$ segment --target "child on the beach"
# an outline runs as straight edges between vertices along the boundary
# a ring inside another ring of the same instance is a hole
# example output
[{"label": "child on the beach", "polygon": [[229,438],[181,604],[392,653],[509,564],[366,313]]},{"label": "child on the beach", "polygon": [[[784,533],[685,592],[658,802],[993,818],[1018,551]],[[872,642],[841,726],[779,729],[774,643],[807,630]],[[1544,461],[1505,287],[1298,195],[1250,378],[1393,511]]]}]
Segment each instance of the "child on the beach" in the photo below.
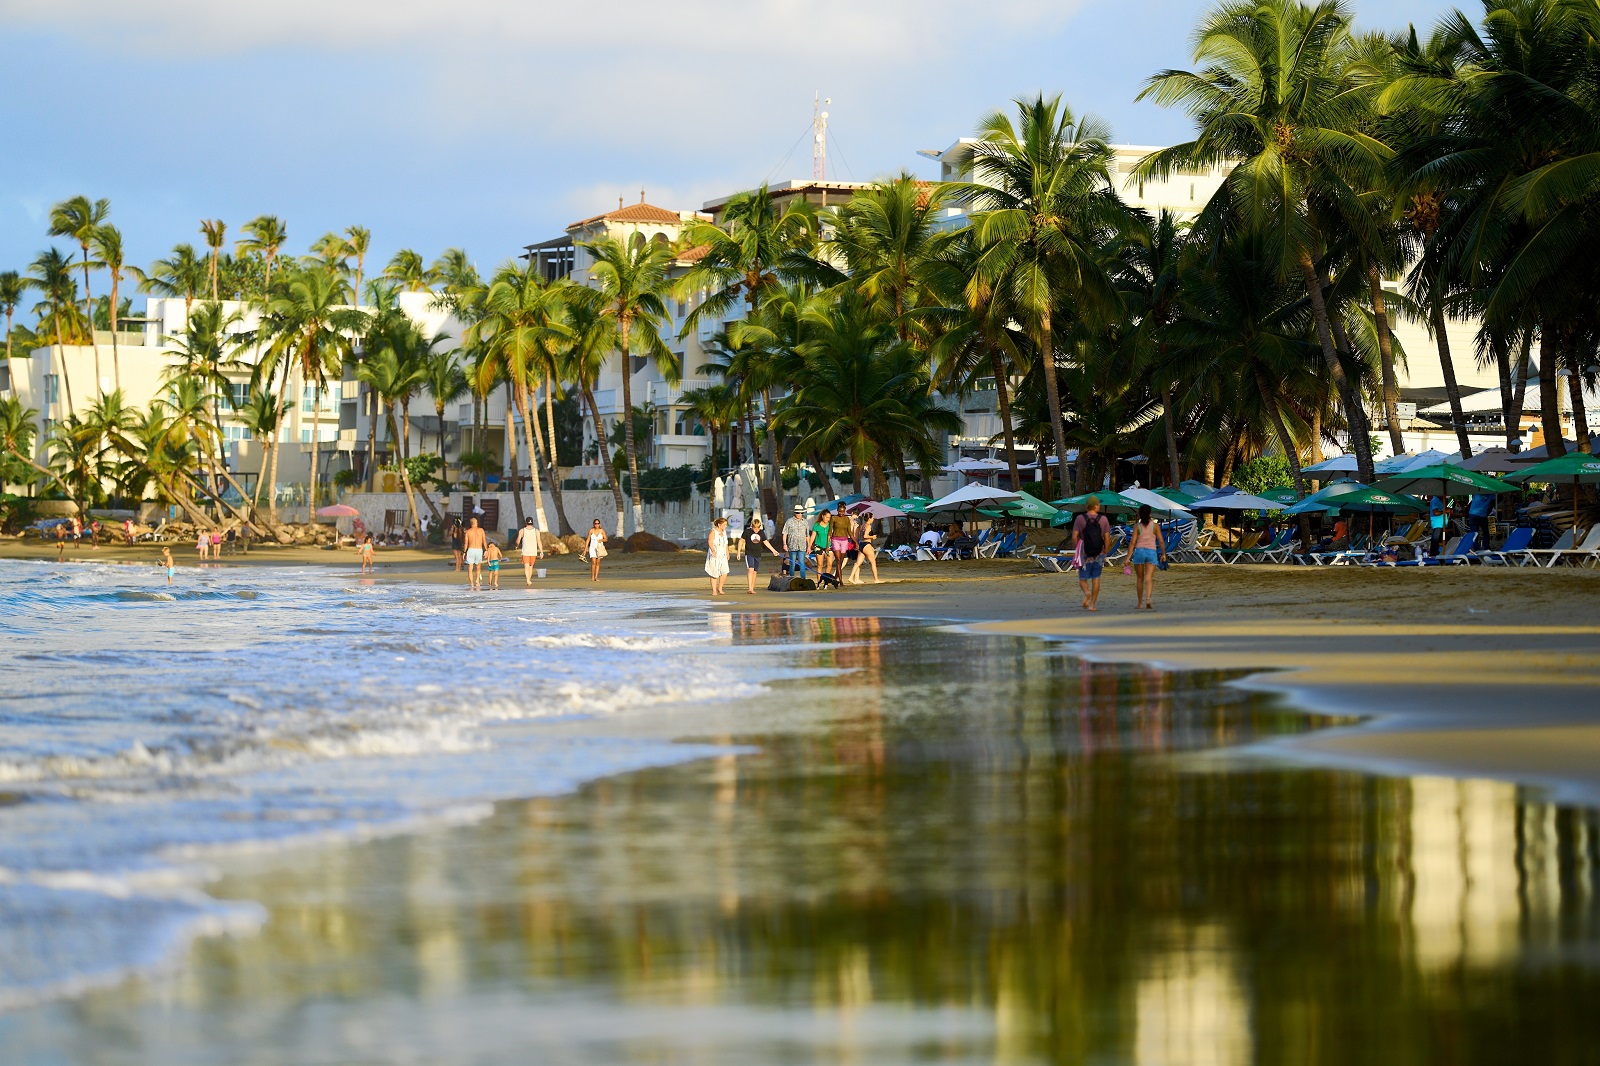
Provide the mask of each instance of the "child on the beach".
[{"label": "child on the beach", "polygon": [[173,583],[175,564],[169,547],[163,546],[161,553],[161,565],[165,567],[167,578],[167,582],[170,587]]},{"label": "child on the beach", "polygon": [[372,535],[367,533],[358,548],[358,552],[361,562],[361,573],[365,575],[375,572],[374,562],[375,548]]},{"label": "child on the beach", "polygon": [[503,557],[497,543],[491,539],[485,552],[485,561],[489,579],[490,589],[499,590],[499,576],[501,560]]}]

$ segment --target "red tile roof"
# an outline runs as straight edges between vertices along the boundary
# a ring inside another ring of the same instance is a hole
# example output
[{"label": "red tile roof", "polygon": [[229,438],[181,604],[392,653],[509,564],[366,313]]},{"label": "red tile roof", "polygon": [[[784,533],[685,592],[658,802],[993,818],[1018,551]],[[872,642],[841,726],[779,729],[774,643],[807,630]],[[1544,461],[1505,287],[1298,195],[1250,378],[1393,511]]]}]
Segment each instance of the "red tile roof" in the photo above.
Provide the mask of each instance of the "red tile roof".
[{"label": "red tile roof", "polygon": [[641,202],[578,221],[567,226],[569,230],[585,227],[599,221],[656,224],[680,224],[682,219],[679,213]]}]

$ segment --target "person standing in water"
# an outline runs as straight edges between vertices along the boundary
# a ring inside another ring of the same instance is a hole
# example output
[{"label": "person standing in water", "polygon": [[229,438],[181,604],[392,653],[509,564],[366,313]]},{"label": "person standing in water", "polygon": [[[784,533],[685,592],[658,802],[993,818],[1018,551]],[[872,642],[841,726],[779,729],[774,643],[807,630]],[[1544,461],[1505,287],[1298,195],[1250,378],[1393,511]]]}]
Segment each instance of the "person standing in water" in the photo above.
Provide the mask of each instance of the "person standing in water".
[{"label": "person standing in water", "polygon": [[476,591],[481,590],[482,576],[482,565],[487,545],[487,537],[484,530],[480,528],[477,518],[473,517],[463,535],[463,542],[470,589]]},{"label": "person standing in water", "polygon": [[165,568],[167,579],[167,583],[170,587],[173,583],[175,564],[169,547],[163,546],[161,550],[161,565]]},{"label": "person standing in water", "polygon": [[1159,522],[1153,519],[1151,505],[1142,504],[1133,531],[1131,562],[1136,582],[1137,608],[1153,610],[1153,578],[1158,565],[1166,561],[1165,539],[1162,535]]},{"label": "person standing in water", "polygon": [[531,589],[535,567],[541,552],[541,537],[533,518],[526,518],[524,527],[518,532],[517,543],[525,575],[525,585]]},{"label": "person standing in water", "polygon": [[485,551],[485,567],[487,571],[491,590],[499,591],[499,575],[503,556],[496,541],[489,539]]},{"label": "person standing in water", "polygon": [[373,573],[375,569],[374,563],[375,549],[372,535],[367,533],[358,549],[358,553],[361,561],[361,573],[364,575]]},{"label": "person standing in water", "polygon": [[723,588],[728,572],[728,547],[727,518],[718,516],[714,521],[707,540],[708,546],[707,557],[704,569],[710,579],[711,595],[716,596],[723,595]]},{"label": "person standing in water", "polygon": [[585,553],[590,562],[591,580],[595,582],[599,581],[600,565],[600,560],[606,556],[607,552],[606,546],[607,536],[599,519],[595,519],[587,535]]}]

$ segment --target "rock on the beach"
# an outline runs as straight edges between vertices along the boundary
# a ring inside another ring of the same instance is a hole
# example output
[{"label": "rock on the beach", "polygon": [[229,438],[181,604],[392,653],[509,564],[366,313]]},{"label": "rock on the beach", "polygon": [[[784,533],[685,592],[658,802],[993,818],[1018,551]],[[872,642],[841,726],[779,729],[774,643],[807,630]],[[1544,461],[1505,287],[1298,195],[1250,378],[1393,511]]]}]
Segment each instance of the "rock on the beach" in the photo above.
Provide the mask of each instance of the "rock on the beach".
[{"label": "rock on the beach", "polygon": [[639,531],[625,539],[625,550],[629,552],[677,552],[681,550],[676,544],[643,531]]},{"label": "rock on the beach", "polygon": [[547,532],[541,532],[540,537],[541,550],[548,554],[559,555],[568,554],[571,550],[564,539]]},{"label": "rock on the beach", "polygon": [[586,546],[584,538],[576,534],[569,534],[559,538],[560,542],[566,549],[570,553],[582,554],[585,550]]}]

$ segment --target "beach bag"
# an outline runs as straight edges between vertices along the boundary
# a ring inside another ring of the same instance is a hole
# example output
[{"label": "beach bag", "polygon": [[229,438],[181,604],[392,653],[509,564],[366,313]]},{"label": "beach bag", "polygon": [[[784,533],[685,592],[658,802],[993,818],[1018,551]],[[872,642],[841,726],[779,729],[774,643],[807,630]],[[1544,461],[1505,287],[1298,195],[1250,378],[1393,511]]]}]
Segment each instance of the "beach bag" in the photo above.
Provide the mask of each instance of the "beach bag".
[{"label": "beach bag", "polygon": [[1169,560],[1164,556],[1158,559],[1157,566],[1159,570],[1164,572],[1169,569]]},{"label": "beach bag", "polygon": [[605,542],[603,541],[597,545],[597,558],[606,558],[608,555],[608,551]]},{"label": "beach bag", "polygon": [[1074,551],[1070,565],[1070,569],[1081,569],[1085,559],[1084,545],[1081,538]]},{"label": "beach bag", "polygon": [[776,574],[771,577],[768,587],[768,591],[777,592],[786,592],[791,591],[793,579],[786,574]]}]

